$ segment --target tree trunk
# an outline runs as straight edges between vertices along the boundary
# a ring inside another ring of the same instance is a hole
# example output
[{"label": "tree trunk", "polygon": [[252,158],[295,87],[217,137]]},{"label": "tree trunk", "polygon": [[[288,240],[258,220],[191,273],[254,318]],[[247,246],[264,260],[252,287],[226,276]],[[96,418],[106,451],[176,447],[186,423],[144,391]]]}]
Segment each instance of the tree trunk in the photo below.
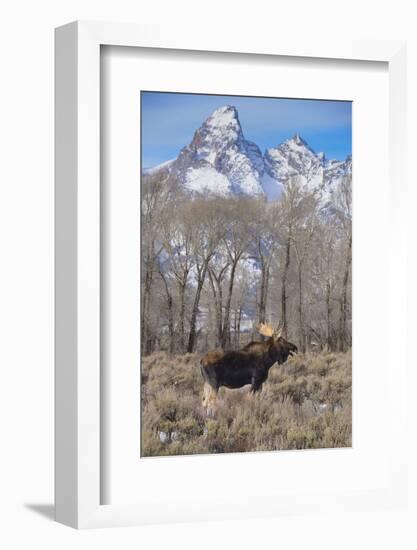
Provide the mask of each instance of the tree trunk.
[{"label": "tree trunk", "polygon": [[339,334],[339,351],[346,351],[346,328],[347,306],[348,283],[350,270],[351,260],[352,238],[350,234],[347,250],[346,256],[345,269],[343,278],[342,291],[340,301],[340,311]]},{"label": "tree trunk", "polygon": [[210,269],[208,270],[210,283],[212,290],[215,305],[216,319],[216,346],[220,347],[221,345],[223,325],[222,312],[222,293],[221,280],[219,281],[214,274],[213,275]]},{"label": "tree trunk", "polygon": [[[266,321],[267,300],[268,296],[269,282],[269,278],[270,260],[266,261],[262,261],[261,274],[261,284],[259,304],[258,317],[258,323],[265,323]],[[266,339],[262,334],[260,337],[262,341]]]},{"label": "tree trunk", "polygon": [[237,346],[237,310],[238,309],[234,308],[233,313],[233,344],[235,350]]},{"label": "tree trunk", "polygon": [[302,263],[300,262],[298,266],[298,272],[299,294],[299,301],[298,305],[299,315],[299,341],[302,353],[305,353],[306,349],[305,337],[304,322],[303,314],[302,293],[303,295],[302,288]]},{"label": "tree trunk", "polygon": [[180,353],[183,353],[185,346],[185,295],[186,283],[183,279],[179,284],[179,300],[180,304],[179,311],[179,317],[178,328],[179,336],[178,340]]},{"label": "tree trunk", "polygon": [[331,287],[329,279],[326,282],[326,303],[327,325],[327,339],[326,337],[327,349],[328,351],[332,351],[331,330]]},{"label": "tree trunk", "polygon": [[172,296],[170,292],[168,283],[165,276],[160,269],[159,273],[163,281],[166,293],[167,303],[168,330],[169,334],[169,354],[172,355],[174,351],[174,326],[173,305],[173,301]]},{"label": "tree trunk", "polygon": [[221,344],[222,349],[225,349],[228,342],[230,342],[230,313],[232,296],[236,269],[239,259],[237,259],[232,263],[228,289],[228,294],[225,307],[225,313],[224,317]]},{"label": "tree trunk", "polygon": [[206,260],[201,270],[198,278],[198,282],[195,296],[191,315],[190,326],[190,330],[187,348],[187,353],[193,353],[195,345],[196,333],[196,326],[197,316],[201,294],[207,270],[209,260]]},{"label": "tree trunk", "polygon": [[284,269],[282,279],[281,299],[282,319],[282,333],[284,337],[287,337],[287,297],[286,288],[288,272],[290,263],[291,245],[291,227],[289,230],[286,246],[286,253],[285,258]]},{"label": "tree trunk", "polygon": [[149,317],[150,317],[150,297],[153,278],[153,255],[148,251],[147,257],[145,261],[145,278],[142,296],[141,326],[142,330],[141,337],[141,350],[142,354],[148,354],[150,350]]},{"label": "tree trunk", "polygon": [[239,348],[240,346],[240,333],[241,323],[242,311],[242,307],[240,306],[239,308],[237,324],[237,342],[236,347]]},{"label": "tree trunk", "polygon": [[259,304],[258,319],[259,323],[265,323],[266,319],[266,310],[268,293],[269,279],[269,262],[262,261],[261,276],[261,284]]}]

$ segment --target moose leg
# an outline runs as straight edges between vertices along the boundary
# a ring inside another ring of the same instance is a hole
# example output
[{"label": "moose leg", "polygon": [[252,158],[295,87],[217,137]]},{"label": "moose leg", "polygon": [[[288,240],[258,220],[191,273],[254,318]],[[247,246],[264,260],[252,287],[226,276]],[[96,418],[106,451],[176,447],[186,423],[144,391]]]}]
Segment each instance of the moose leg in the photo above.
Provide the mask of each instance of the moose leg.
[{"label": "moose leg", "polygon": [[216,406],[218,389],[214,388],[207,382],[205,382],[204,387],[203,399],[202,404],[206,411],[206,416],[211,416],[214,414]]},{"label": "moose leg", "polygon": [[251,383],[250,394],[253,395],[257,392],[261,390],[263,382],[255,377],[253,377]]},{"label": "moose leg", "polygon": [[214,416],[217,406],[217,399],[218,389],[216,389],[212,388],[212,389],[207,408],[207,416]]},{"label": "moose leg", "polygon": [[211,391],[211,387],[209,383],[207,382],[204,383],[203,394],[202,405],[203,407],[207,407],[208,402]]}]

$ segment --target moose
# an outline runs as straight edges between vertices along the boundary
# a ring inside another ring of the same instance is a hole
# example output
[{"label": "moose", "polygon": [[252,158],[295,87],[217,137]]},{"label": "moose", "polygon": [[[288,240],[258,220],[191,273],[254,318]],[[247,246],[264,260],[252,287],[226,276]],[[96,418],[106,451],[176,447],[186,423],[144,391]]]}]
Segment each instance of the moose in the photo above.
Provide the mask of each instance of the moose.
[{"label": "moose", "polygon": [[200,367],[204,382],[203,406],[210,415],[214,408],[220,386],[232,389],[240,388],[247,384],[251,384],[250,393],[254,394],[261,390],[263,384],[267,379],[270,369],[275,363],[282,364],[298,350],[296,345],[286,340],[282,335],[282,329],[279,324],[275,330],[270,324],[260,323],[257,327],[257,331],[268,340],[263,341],[252,341],[240,350],[236,351],[223,351],[219,350],[211,351],[201,358]]}]

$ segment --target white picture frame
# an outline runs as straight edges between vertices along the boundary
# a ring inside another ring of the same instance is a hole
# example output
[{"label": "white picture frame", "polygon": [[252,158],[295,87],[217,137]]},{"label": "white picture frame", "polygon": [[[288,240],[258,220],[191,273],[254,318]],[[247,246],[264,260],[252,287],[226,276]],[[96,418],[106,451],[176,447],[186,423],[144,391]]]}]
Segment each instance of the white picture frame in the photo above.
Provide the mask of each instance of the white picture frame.
[{"label": "white picture frame", "polygon": [[[405,233],[401,198],[405,183],[405,44],[400,42],[373,41],[327,43],[323,41],[296,38],[292,43],[261,34],[250,36],[238,31],[212,34],[210,29],[193,29],[186,35],[169,28],[107,23],[75,22],[56,29],[56,204],[56,368],[55,420],[56,440],[56,521],[78,528],[114,526],[203,518],[203,511],[184,518],[174,502],[167,502],[163,511],[151,505],[145,510],[133,504],[102,505],[100,495],[100,186],[100,46],[106,45],[200,51],[365,61],[380,61],[388,63],[390,89],[389,100],[390,181],[392,190],[392,240],[390,251],[395,255],[396,277],[405,280],[405,252],[400,248],[394,252],[394,242],[400,242]],[[362,491],[356,495],[340,494],[336,500],[332,497],[332,507],[374,506],[378,502],[389,506],[398,504],[406,498],[406,476],[399,473],[406,461],[403,435],[400,430],[390,469],[391,474],[384,490]],[[304,512],[312,506],[325,509],[329,504],[325,493],[320,500],[314,495],[289,495],[285,502],[277,502],[269,513]],[[215,508],[204,512],[204,518],[239,517],[248,511],[230,496]],[[396,394],[397,418],[405,419],[406,362],[399,361]],[[405,292],[389,302],[389,316],[405,321]],[[405,354],[406,346],[397,340],[398,354]]]}]

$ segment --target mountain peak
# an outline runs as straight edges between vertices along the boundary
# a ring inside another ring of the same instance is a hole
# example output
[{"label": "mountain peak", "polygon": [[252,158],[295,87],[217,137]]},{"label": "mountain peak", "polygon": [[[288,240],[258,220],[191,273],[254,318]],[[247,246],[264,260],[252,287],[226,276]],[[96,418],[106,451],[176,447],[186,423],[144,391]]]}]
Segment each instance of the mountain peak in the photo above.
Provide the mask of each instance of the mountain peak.
[{"label": "mountain peak", "polygon": [[223,106],[218,108],[213,112],[211,116],[214,116],[220,114],[232,113],[237,119],[238,115],[238,112],[235,106],[231,105],[225,105]]},{"label": "mountain peak", "polygon": [[227,128],[234,127],[237,131],[241,129],[237,110],[234,106],[230,105],[226,105],[215,110],[206,121],[204,124],[212,128]]},{"label": "mountain peak", "polygon": [[311,148],[305,139],[303,139],[299,133],[296,133],[292,138],[288,139],[283,143],[289,145],[290,145],[294,144],[299,147],[304,147],[308,149],[314,153],[313,149]]},{"label": "mountain peak", "polygon": [[305,185],[311,189],[321,189],[335,185],[345,173],[351,173],[351,161],[328,161],[323,153],[316,153],[298,133],[275,147],[267,150],[262,154],[258,146],[244,137],[237,110],[233,105],[225,105],[216,109],[195,132],[192,141],[182,149],[176,159],[147,172],[152,173],[163,169],[173,175],[191,195],[198,194],[208,194],[222,196],[260,196],[265,195],[273,200],[278,197],[286,183],[294,176],[300,176]]},{"label": "mountain peak", "polygon": [[306,145],[306,142],[301,138],[300,134],[296,133],[292,138],[291,140],[295,142],[298,145]]},{"label": "mountain peak", "polygon": [[215,110],[196,131],[190,144],[183,148],[174,164],[173,169],[177,177],[191,193],[209,193],[226,196],[235,195],[243,195],[254,196],[263,194],[263,188],[260,180],[264,167],[262,155],[257,145],[245,139],[239,120],[237,109],[231,105],[225,105]]}]

